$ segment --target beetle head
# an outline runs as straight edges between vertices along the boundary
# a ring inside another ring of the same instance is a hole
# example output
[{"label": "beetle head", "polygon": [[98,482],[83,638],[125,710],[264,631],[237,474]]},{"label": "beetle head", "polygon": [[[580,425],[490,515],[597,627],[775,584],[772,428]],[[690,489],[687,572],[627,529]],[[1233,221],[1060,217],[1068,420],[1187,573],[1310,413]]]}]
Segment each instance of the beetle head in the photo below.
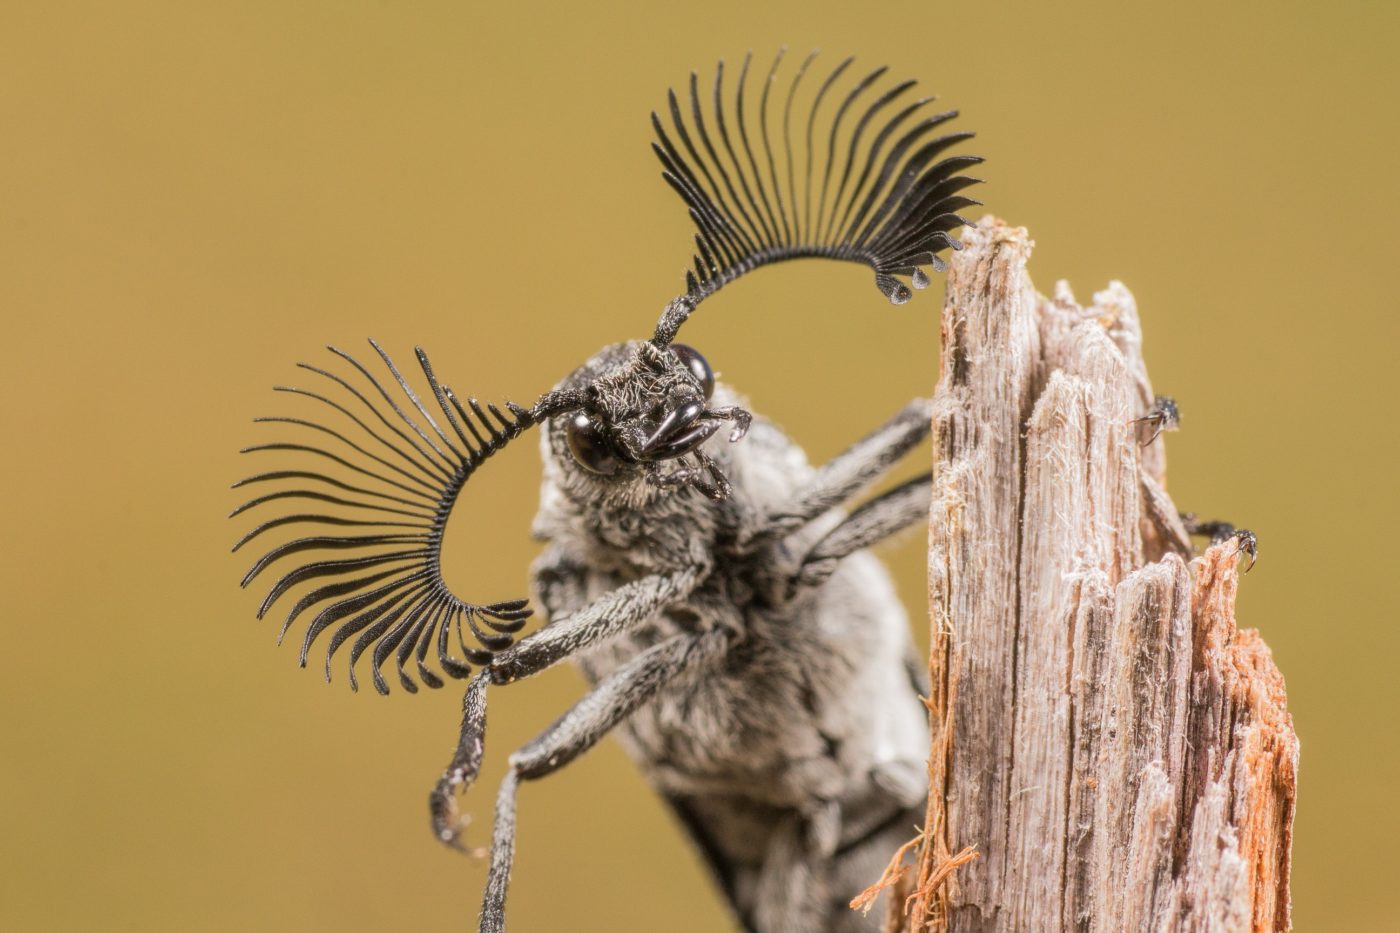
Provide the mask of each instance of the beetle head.
[{"label": "beetle head", "polygon": [[695,349],[678,343],[661,348],[652,343],[636,341],[607,347],[559,385],[559,393],[581,398],[581,405],[550,418],[548,449],[568,478],[569,484],[585,495],[609,498],[641,492],[639,484],[656,489],[689,486],[714,499],[724,499],[731,486],[704,446],[728,422],[732,422],[729,441],[739,441],[751,420],[747,412],[733,405],[715,406],[715,377],[706,359]]}]

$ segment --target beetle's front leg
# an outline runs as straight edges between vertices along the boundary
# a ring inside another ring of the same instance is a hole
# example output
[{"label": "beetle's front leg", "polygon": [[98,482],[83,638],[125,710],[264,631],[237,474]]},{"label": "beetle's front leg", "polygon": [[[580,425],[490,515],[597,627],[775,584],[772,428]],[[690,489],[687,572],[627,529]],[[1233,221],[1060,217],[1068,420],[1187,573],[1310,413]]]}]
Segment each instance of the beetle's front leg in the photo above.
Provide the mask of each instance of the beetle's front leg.
[{"label": "beetle's front leg", "polygon": [[[472,855],[485,855],[485,849],[468,849],[460,839],[466,824],[456,800],[477,778],[484,755],[484,736],[486,724],[486,692],[491,680],[490,669],[482,669],[469,683],[463,699],[463,715],[457,747],[451,760],[430,795],[429,807],[432,833],[446,845]],[[584,603],[585,598],[581,582],[585,569],[558,550],[552,550],[541,557],[532,572],[538,586],[538,601],[552,621]]]},{"label": "beetle's front leg", "polygon": [[677,635],[647,650],[603,680],[541,734],[510,757],[510,769],[503,780],[497,797],[489,873],[480,916],[481,933],[500,933],[504,928],[504,910],[513,858],[516,830],[516,795],[519,781],[539,779],[567,765],[682,674],[704,667],[722,656],[728,645],[726,634],[717,630],[701,635]]},{"label": "beetle's front leg", "polygon": [[482,850],[468,850],[461,843],[460,836],[465,824],[456,802],[456,795],[476,780],[484,755],[484,736],[486,717],[486,689],[490,681],[490,669],[483,669],[472,678],[465,693],[463,717],[458,746],[451,761],[430,795],[430,816],[434,835],[450,847],[477,855],[485,854]]},{"label": "beetle's front leg", "polygon": [[[621,632],[689,594],[704,576],[705,568],[691,568],[674,574],[649,576],[616,589],[569,616],[556,620],[497,656],[490,667],[481,671],[470,681],[464,699],[464,713],[456,752],[430,795],[430,817],[434,835],[446,845],[467,852],[459,838],[464,824],[455,799],[477,778],[483,757],[486,716],[486,690],[490,683],[505,684],[537,673],[576,651]],[[546,585],[550,582],[548,567],[537,574]]]},{"label": "beetle's front leg", "polygon": [[555,621],[495,656],[490,668],[493,683],[504,684],[538,673],[574,653],[629,629],[662,609],[687,597],[706,576],[709,567],[697,566],[665,574],[653,574],[619,587],[596,600],[575,614]]}]

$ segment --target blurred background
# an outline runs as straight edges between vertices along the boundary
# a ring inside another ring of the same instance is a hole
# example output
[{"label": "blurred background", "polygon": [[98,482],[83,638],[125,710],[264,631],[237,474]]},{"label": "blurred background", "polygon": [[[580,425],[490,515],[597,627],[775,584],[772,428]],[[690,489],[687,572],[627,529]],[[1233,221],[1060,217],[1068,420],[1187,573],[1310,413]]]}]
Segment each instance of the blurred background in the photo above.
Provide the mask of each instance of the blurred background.
[{"label": "blurred background", "polygon": [[[647,115],[690,72],[754,49],[764,64],[781,43],[917,78],[977,131],[987,208],[1030,229],[1039,244],[1030,267],[1042,292],[1067,277],[1083,299],[1116,277],[1138,297],[1155,385],[1181,402],[1185,429],[1170,438],[1171,489],[1179,506],[1253,527],[1263,556],[1242,587],[1239,619],[1262,630],[1285,675],[1303,752],[1294,866],[1298,930],[1393,930],[1397,772],[1393,561],[1396,431],[1390,423],[1398,310],[1394,284],[1399,6],[1383,3],[1158,4],[724,3],[702,5],[285,3],[10,4],[0,18],[0,293],[5,498],[0,742],[0,927],[9,930],[472,930],[485,867],[441,848],[429,835],[425,799],[456,741],[461,689],[381,698],[297,669],[294,644],[275,648],[275,623],[252,618],[260,594],[237,589],[248,558],[227,551],[248,525],[224,518],[242,498],[227,485],[252,470],[236,449],[268,438],[250,419],[287,408],[269,387],[295,379],[293,364],[375,336],[400,357],[419,342],[461,391],[528,402],[606,342],[647,335],[689,260],[690,225],[650,154]],[[935,383],[938,287],[894,310],[857,267],[803,262],[752,275],[706,304],[684,336],[820,461]],[[723,930],[725,920],[694,855],[618,748],[607,742],[556,777],[524,788],[511,918],[515,930]],[[465,593],[500,599],[525,592],[539,467],[533,441],[514,445],[467,491],[448,537],[449,576]],[[481,843],[504,759],[580,694],[581,678],[564,668],[492,695],[485,780],[465,800]],[[919,534],[886,551],[918,630],[923,630],[923,547]]]}]

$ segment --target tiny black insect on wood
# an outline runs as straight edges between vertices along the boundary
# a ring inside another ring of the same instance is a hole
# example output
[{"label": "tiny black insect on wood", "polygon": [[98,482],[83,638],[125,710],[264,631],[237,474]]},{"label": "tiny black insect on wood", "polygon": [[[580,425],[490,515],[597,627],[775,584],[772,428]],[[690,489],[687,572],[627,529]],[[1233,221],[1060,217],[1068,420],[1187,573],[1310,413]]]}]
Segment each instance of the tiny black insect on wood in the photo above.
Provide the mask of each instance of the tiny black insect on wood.
[{"label": "tiny black insect on wood", "polygon": [[[819,257],[865,264],[890,302],[905,303],[955,241],[977,157],[947,152],[972,134],[942,129],[956,114],[913,94],[914,81],[887,83],[885,67],[857,75],[849,58],[820,75],[808,55],[779,89],[780,52],[759,87],[749,88],[749,57],[728,92],[722,62],[704,94],[694,73],[685,96],[669,93],[666,119],[653,114],[654,151],[694,222],[696,250],[684,293],[667,304],[651,338],[606,347],[529,407],[465,401],[437,377],[424,352],[416,351],[421,378],[410,381],[376,343],[370,365],[334,348],[335,369],[306,365],[308,388],[278,387],[317,402],[324,419],[273,418],[300,427],[303,440],[248,448],[297,454],[298,468],[259,473],[240,483],[260,493],[237,510],[271,513],[237,544],[306,524],[318,530],[273,546],[246,573],[244,586],[279,567],[258,616],[290,603],[281,632],[307,617],[300,659],[325,635],[327,678],[335,653],[348,642],[350,684],[365,653],[373,686],[389,692],[382,668],[392,655],[397,680],[407,691],[468,677],[460,744],[430,799],[432,830],[443,842],[462,849],[456,796],[475,779],[484,755],[486,692],[572,659],[593,685],[589,693],[531,743],[514,753],[499,792],[480,929],[501,930],[515,836],[516,786],[562,767],[613,729],[698,844],[741,925],[754,931],[871,930],[873,921],[845,908],[922,818],[928,737],[919,662],[889,576],[865,548],[927,516],[928,474],[848,511],[844,506],[925,437],[930,427],[930,403],[917,399],[830,462],[815,469],[775,425],[750,413],[699,352],[675,341],[681,327],[704,298],[751,269],[792,258]],[[534,594],[550,623],[514,643],[532,612],[525,599],[464,600],[445,585],[440,560],[444,529],[459,492],[493,454],[538,425],[545,481],[534,531],[548,546],[532,569]]]}]

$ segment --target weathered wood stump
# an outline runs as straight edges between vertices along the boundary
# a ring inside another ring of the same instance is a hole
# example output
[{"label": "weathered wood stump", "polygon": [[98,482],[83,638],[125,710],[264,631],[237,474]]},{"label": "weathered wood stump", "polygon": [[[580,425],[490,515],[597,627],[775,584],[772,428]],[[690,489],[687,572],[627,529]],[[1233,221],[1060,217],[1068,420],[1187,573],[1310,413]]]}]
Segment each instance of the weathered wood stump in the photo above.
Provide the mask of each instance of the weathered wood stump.
[{"label": "weathered wood stump", "polygon": [[1081,308],[1062,282],[1051,299],[1036,294],[1025,269],[1032,245],[1026,231],[988,217],[968,232],[949,272],[934,420],[936,461],[929,541],[933,755],[930,762],[931,796],[916,869],[894,883],[886,929],[954,931],[1269,931],[1289,928],[1289,869],[1298,745],[1285,704],[1284,682],[1259,634],[1236,628],[1237,541],[1221,542],[1197,558],[1165,488],[1163,438],[1147,443],[1140,419],[1153,404],[1133,297],[1117,282]]}]

